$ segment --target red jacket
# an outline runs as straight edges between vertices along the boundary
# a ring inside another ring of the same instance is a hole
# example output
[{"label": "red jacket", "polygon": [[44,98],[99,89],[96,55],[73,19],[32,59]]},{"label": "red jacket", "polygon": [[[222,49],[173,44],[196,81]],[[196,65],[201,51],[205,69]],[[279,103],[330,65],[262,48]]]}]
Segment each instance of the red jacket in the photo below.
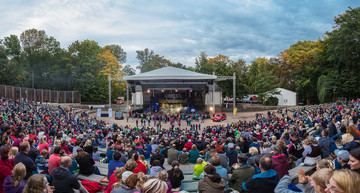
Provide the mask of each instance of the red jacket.
[{"label": "red jacket", "polygon": [[110,177],[110,179],[108,179],[109,181],[108,185],[105,187],[104,192],[106,193],[110,193],[112,190],[112,185],[117,182],[117,178],[116,180],[115,174],[114,176],[116,169]]},{"label": "red jacket", "polygon": [[99,191],[99,193],[102,189],[102,187],[99,182],[91,181],[87,180],[83,180],[82,182],[81,180],[81,183],[84,187],[89,193],[95,193]]},{"label": "red jacket", "polygon": [[3,186],[5,178],[13,174],[12,173],[13,166],[10,162],[10,160],[2,161],[4,160],[0,159],[0,166],[1,170],[0,175],[0,193],[4,193],[4,188]]},{"label": "red jacket", "polygon": [[135,162],[136,162],[138,166],[136,167],[138,168],[136,168],[131,172],[136,173],[142,172],[146,175],[148,171],[147,170],[146,166],[142,163],[140,161],[136,160]]},{"label": "red jacket", "polygon": [[193,146],[193,143],[191,142],[187,142],[184,146],[185,149],[186,147],[187,151],[190,151],[192,146]]},{"label": "red jacket", "polygon": [[49,175],[51,175],[52,168],[53,169],[59,167],[60,167],[60,160],[61,158],[59,154],[55,154],[55,153],[51,155],[49,159],[49,167],[48,172],[49,170]]},{"label": "red jacket", "polygon": [[279,180],[285,175],[290,174],[288,173],[289,165],[288,160],[286,155],[284,154],[280,154],[278,155],[274,155],[272,158],[272,169],[274,169],[277,173]]}]

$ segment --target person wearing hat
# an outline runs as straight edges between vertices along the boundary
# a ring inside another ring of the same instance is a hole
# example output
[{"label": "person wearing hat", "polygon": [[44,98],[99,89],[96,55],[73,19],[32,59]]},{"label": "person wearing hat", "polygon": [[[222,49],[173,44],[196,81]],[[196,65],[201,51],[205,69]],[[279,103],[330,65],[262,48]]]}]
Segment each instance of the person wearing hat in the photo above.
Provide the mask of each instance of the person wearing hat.
[{"label": "person wearing hat", "polygon": [[347,150],[335,150],[334,152],[337,157],[334,161],[335,166],[335,170],[346,169],[350,169],[350,166],[348,165],[349,157],[350,154],[349,153]]},{"label": "person wearing hat", "polygon": [[350,167],[350,169],[358,173],[360,173],[360,147],[353,149],[350,151],[349,161],[348,163]]}]

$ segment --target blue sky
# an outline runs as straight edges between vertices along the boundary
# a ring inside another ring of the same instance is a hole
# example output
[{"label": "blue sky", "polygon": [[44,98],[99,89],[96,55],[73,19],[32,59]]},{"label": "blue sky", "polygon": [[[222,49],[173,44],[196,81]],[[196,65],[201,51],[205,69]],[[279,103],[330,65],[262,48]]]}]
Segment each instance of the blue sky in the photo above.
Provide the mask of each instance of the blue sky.
[{"label": "blue sky", "polygon": [[182,0],[73,0],[1,0],[0,13],[0,38],[14,34],[20,36],[21,32],[33,28],[45,30],[48,35],[56,38],[63,48],[67,48],[73,41],[89,39],[97,41],[101,46],[112,44],[118,44],[128,53],[127,61],[124,65],[129,64],[134,67],[138,65],[136,57],[136,50],[151,49],[156,53],[175,63],[179,62],[192,67],[197,56],[204,50],[211,58],[220,54],[229,56],[232,60],[243,59],[249,63],[257,57],[276,57],[279,53],[298,41],[311,40],[315,41],[327,31],[331,31],[334,25],[333,18],[347,10],[349,6],[354,8],[360,6],[360,0]]}]

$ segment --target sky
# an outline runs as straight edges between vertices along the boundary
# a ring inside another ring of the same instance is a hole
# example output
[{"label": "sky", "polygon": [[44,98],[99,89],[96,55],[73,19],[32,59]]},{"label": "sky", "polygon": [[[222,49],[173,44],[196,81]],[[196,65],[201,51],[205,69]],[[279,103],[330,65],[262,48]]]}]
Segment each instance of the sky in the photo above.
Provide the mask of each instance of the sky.
[{"label": "sky", "polygon": [[243,59],[249,64],[257,57],[274,57],[298,41],[310,40],[315,41],[320,38],[328,31],[332,31],[334,24],[334,17],[345,12],[350,7],[354,8],[360,6],[360,0],[45,0],[0,0],[0,39],[13,34],[19,36],[25,30],[34,28],[44,30],[48,36],[52,36],[60,42],[62,48],[66,48],[77,40],[82,41],[87,39],[96,41],[101,46],[116,44],[121,46],[127,53],[127,61],[124,65],[128,64],[135,68],[138,64],[136,57],[136,50],[143,50],[147,48],[175,63],[181,63],[187,66],[194,66],[196,57],[204,50],[210,58],[220,54],[228,56],[233,60]]}]

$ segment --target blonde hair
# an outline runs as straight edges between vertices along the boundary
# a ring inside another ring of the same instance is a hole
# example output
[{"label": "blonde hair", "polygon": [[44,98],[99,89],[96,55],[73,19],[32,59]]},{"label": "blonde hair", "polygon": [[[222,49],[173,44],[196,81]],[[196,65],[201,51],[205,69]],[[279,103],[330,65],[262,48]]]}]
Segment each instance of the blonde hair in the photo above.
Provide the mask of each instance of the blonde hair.
[{"label": "blonde hair", "polygon": [[42,174],[37,174],[33,175],[29,178],[23,191],[23,193],[43,193],[43,192],[45,188],[44,181],[45,183],[45,176]]},{"label": "blonde hair", "polygon": [[349,133],[347,133],[341,136],[341,141],[345,144],[354,140],[354,137]]},{"label": "blonde hair", "polygon": [[143,185],[141,193],[166,193],[168,189],[167,183],[158,179],[154,178],[155,179],[150,179],[146,181]]},{"label": "blonde hair", "polygon": [[88,146],[92,146],[91,143],[92,142],[89,138],[87,141],[86,139],[86,142],[84,146],[84,147]]},{"label": "blonde hair", "polygon": [[61,145],[61,141],[58,139],[57,138],[54,142],[54,146],[58,146]]},{"label": "blonde hair", "polygon": [[45,135],[41,137],[40,140],[40,144],[46,143],[47,141],[47,137]]},{"label": "blonde hair", "polygon": [[165,171],[160,171],[158,174],[158,178],[163,181],[166,181],[168,178],[168,173]]},{"label": "blonde hair", "polygon": [[18,186],[26,175],[26,169],[25,165],[21,162],[17,163],[19,164],[16,164],[12,171],[13,176],[12,178],[12,182],[16,188],[17,185]]},{"label": "blonde hair", "polygon": [[360,191],[360,175],[357,173],[353,171],[348,169],[343,169],[345,170],[336,170],[331,177],[342,190],[347,193],[359,193]]},{"label": "blonde hair", "polygon": [[14,146],[10,148],[9,157],[15,156],[19,151],[19,148]]},{"label": "blonde hair", "polygon": [[325,189],[326,187],[325,182],[328,182],[332,176],[334,170],[333,170],[329,168],[322,168],[311,175],[311,179],[319,186]]},{"label": "blonde hair", "polygon": [[327,168],[331,168],[332,166],[332,161],[328,159],[323,159],[317,162],[317,167],[320,169]]},{"label": "blonde hair", "polygon": [[252,147],[249,149],[249,153],[252,155],[258,154],[258,149],[256,147]]}]

